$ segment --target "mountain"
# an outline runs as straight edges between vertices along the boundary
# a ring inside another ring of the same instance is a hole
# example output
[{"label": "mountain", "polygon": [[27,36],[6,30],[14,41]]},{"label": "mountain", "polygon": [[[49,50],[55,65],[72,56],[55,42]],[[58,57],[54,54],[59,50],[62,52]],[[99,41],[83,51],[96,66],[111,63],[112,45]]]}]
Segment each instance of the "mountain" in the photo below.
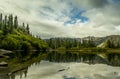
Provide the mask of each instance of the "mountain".
[{"label": "mountain", "polygon": [[102,42],[98,45],[97,46],[97,47],[106,48],[106,47],[111,48],[120,48],[120,35],[112,35],[104,37],[104,41],[103,39]]},{"label": "mountain", "polygon": [[83,48],[89,48],[93,47],[108,48],[120,48],[120,35],[109,35],[111,36],[102,37],[98,37],[90,36],[82,38],[56,38],[44,39],[44,41],[46,41],[50,48],[56,49],[59,48],[63,48],[67,49],[76,48],[74,49],[78,48],[76,49]]}]

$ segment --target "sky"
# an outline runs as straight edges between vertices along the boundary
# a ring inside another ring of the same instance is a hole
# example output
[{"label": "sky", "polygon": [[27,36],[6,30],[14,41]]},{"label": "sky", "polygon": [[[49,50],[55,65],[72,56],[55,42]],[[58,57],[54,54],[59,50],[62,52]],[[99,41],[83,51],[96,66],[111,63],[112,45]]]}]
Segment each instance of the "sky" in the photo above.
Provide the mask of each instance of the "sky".
[{"label": "sky", "polygon": [[21,25],[22,23],[23,22],[28,23],[30,26],[30,30],[32,34],[38,35],[42,38],[60,37],[64,37],[79,38],[89,36],[96,36],[96,37],[112,35],[116,35],[120,34],[120,0],[0,0],[0,13],[2,13],[6,15],[9,14],[17,15]]}]

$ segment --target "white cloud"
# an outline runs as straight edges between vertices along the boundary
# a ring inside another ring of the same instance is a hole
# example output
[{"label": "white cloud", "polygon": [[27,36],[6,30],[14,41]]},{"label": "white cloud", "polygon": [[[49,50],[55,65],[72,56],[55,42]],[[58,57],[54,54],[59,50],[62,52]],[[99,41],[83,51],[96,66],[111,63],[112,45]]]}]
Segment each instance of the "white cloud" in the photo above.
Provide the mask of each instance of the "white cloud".
[{"label": "white cloud", "polygon": [[[110,0],[83,0],[64,0],[66,1],[60,0],[23,0],[25,1],[17,0],[1,0],[0,3],[0,12],[4,13],[5,14],[11,14],[11,13],[18,16],[21,23],[22,22],[28,23],[30,24],[31,32],[35,34],[39,34],[42,38],[57,37],[82,37],[91,35],[96,36],[104,36],[114,34],[118,34],[120,33],[119,28],[120,30],[120,9],[120,3],[110,3]],[[89,18],[89,22],[81,23],[80,21],[82,20],[77,20],[75,24],[69,24],[67,25],[63,24],[67,21],[71,20],[71,18],[69,17],[71,14],[71,10],[74,8],[78,8],[86,10],[82,15]],[[109,1],[108,3],[106,2]]]}]

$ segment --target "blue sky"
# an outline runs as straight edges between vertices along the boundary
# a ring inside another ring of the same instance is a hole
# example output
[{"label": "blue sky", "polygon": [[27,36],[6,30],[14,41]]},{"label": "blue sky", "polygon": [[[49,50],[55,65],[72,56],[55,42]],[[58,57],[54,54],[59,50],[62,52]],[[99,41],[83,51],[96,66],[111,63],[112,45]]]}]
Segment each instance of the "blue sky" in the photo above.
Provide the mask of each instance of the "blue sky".
[{"label": "blue sky", "polygon": [[120,2],[120,0],[111,0],[114,2]]},{"label": "blue sky", "polygon": [[67,16],[70,17],[70,20],[69,20],[63,23],[66,25],[69,24],[75,24],[79,19],[79,22],[84,23],[84,22],[88,22],[89,21],[89,17],[88,19],[87,17],[82,15],[85,11],[85,10],[78,9],[74,7],[70,12],[71,13]]},{"label": "blue sky", "polygon": [[115,34],[120,34],[120,0],[23,0],[25,1],[19,0],[15,0],[9,1],[11,0],[1,0],[0,3],[0,12],[6,14],[11,14],[16,15],[20,18],[19,19],[21,25],[23,21],[30,24],[31,32],[31,33],[39,35],[43,38],[58,37],[76,37],[95,36],[105,36]]}]

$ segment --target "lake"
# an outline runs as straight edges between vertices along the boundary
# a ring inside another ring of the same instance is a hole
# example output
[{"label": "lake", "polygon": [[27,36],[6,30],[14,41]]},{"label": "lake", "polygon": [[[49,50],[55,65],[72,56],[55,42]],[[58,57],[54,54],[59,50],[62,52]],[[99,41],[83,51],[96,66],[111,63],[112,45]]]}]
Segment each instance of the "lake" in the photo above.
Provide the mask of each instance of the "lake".
[{"label": "lake", "polygon": [[[53,51],[55,52],[38,52],[33,54],[31,53],[25,55],[24,52],[20,54],[21,53],[17,53],[13,54],[16,56],[11,55],[9,56],[14,58],[12,59],[7,59],[5,60],[9,63],[10,68],[0,68],[0,79],[120,79],[120,54],[114,53],[106,53],[108,54],[103,53],[93,54],[95,53],[90,54],[90,53],[70,52],[57,52]],[[18,66],[21,66],[21,68],[23,67],[23,69],[19,69],[20,67]],[[12,73],[10,72],[14,70],[14,72]],[[18,69],[18,71],[15,71],[16,68],[16,70]],[[11,64],[12,62],[14,64]],[[19,61],[19,65],[18,64]]]}]

